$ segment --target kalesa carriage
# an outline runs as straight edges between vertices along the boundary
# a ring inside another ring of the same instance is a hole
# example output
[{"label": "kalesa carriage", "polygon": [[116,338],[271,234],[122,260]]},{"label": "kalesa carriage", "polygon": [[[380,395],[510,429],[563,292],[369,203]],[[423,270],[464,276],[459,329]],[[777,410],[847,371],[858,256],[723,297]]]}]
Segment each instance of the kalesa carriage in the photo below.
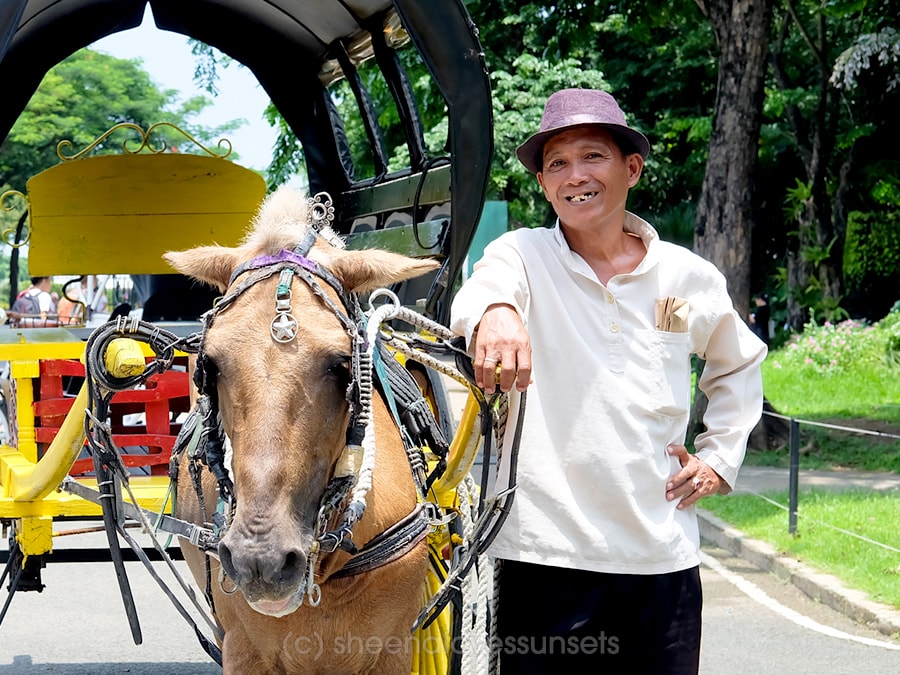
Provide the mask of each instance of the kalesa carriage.
[{"label": "kalesa carriage", "polygon": [[[3,194],[2,207],[21,200],[27,217],[3,235],[6,246],[27,248],[30,275],[140,275],[147,291],[141,318],[125,313],[97,326],[15,327],[0,330],[0,361],[9,367],[2,387],[9,434],[0,448],[0,517],[5,539],[1,620],[17,593],[42,590],[42,568],[67,561],[66,551],[54,551],[54,538],[89,520],[105,531],[128,626],[136,645],[143,636],[124,560],[140,560],[207,651],[228,672],[478,673],[490,670],[492,571],[484,551],[513,497],[512,485],[487,493],[488,467],[506,425],[503,395],[485,396],[470,382],[468,356],[445,327],[452,295],[483,209],[492,152],[491,90],[476,30],[461,0],[204,0],[8,0],[0,6],[0,140],[7,134],[49,68],[104,35],[138,26],[148,4],[158,27],[204,41],[247,66],[256,76],[303,146],[310,191],[301,199],[282,190],[267,196],[263,178],[229,159],[230,145],[206,148],[184,133],[194,151],[167,153],[151,129],[121,123],[84,148],[60,138],[60,163],[30,178],[26,192]],[[308,625],[325,635],[347,610],[356,632],[402,642],[401,648],[307,664],[284,640],[287,627],[297,636]],[[430,157],[398,49],[416,49],[446,101],[449,126],[447,156]],[[409,149],[409,167],[389,173],[376,115],[356,68],[367,61],[379,69],[394,99]],[[350,85],[371,145],[377,175],[357,178],[329,87],[341,79]],[[470,392],[458,421],[448,403],[447,377]],[[162,578],[151,562],[164,560],[172,578]],[[471,475],[477,455],[482,459],[481,485]],[[195,586],[184,576],[181,557],[190,564]],[[135,527],[152,542],[139,544]]]}]

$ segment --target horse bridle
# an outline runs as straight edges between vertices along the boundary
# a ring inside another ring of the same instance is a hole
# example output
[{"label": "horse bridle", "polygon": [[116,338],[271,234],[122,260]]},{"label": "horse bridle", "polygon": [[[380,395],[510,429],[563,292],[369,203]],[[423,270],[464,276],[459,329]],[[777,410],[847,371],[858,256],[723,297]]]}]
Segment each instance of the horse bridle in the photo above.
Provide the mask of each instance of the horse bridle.
[{"label": "horse bridle", "polygon": [[[244,263],[234,270],[229,281],[229,292],[202,317],[203,325],[193,380],[200,394],[197,409],[201,413],[206,445],[198,454],[216,477],[219,496],[216,516],[212,517],[221,539],[237,508],[234,486],[225,463],[225,437],[220,418],[216,383],[217,369],[205,352],[205,340],[218,315],[234,303],[246,290],[275,274],[279,275],[275,301],[275,316],[270,324],[270,334],[275,342],[290,343],[297,335],[298,323],[291,309],[291,285],[294,277],[300,278],[337,318],[351,338],[350,382],[346,395],[350,408],[345,450],[320,500],[315,540],[307,562],[306,591],[311,605],[318,605],[321,592],[313,577],[318,554],[343,550],[353,555],[360,553],[352,540],[352,529],[365,513],[367,485],[360,486],[360,477],[366,465],[366,435],[371,413],[372,387],[372,345],[367,329],[368,320],[355,295],[347,293],[338,279],[325,267],[307,257],[327,217],[319,220],[313,217],[313,224],[304,240],[292,250],[282,250],[278,254],[258,256]],[[396,534],[380,546],[371,547],[343,574],[356,573],[393,559],[398,539],[406,542],[403,548],[410,548],[425,535],[431,520],[420,505],[409,516],[376,539],[381,543],[386,535]],[[343,308],[329,296],[322,283],[332,288],[339,298]],[[340,511],[340,517],[334,530],[328,528]],[[195,487],[199,487],[199,480],[194,477]]]}]

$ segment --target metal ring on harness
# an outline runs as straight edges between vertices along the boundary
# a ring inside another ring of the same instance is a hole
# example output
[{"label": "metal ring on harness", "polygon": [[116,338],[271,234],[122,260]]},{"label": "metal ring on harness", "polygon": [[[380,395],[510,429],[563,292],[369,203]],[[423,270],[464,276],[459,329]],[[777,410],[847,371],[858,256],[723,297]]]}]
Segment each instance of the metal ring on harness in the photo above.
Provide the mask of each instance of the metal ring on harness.
[{"label": "metal ring on harness", "polygon": [[371,293],[369,299],[369,314],[373,313],[376,309],[375,304],[375,300],[383,297],[388,300],[378,309],[391,307],[389,311],[382,312],[384,319],[392,319],[396,317],[400,310],[402,304],[397,295],[392,291],[386,288],[380,288]]}]

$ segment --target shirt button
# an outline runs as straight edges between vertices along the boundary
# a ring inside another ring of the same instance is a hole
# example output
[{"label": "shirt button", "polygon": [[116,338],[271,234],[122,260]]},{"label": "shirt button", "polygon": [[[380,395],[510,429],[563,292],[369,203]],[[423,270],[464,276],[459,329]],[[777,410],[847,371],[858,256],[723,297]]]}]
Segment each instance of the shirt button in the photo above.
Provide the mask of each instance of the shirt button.
[{"label": "shirt button", "polygon": [[619,328],[619,324],[615,323],[613,323],[610,328],[613,333],[615,333],[619,332],[620,326]]},{"label": "shirt button", "polygon": [[615,299],[613,295],[609,293],[608,298],[608,302],[611,304],[615,302]]}]

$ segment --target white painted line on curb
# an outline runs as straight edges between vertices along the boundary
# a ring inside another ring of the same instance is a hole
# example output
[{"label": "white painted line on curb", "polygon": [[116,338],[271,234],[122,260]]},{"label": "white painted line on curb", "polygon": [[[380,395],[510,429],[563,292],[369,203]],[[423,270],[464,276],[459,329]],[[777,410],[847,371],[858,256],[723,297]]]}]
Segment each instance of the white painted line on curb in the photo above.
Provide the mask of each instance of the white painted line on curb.
[{"label": "white painted line on curb", "polygon": [[755,584],[730,570],[713,557],[700,550],[701,563],[719,574],[755,601],[800,626],[822,634],[840,639],[848,640],[871,646],[881,647],[890,650],[900,651],[900,645],[852,635],[836,629],[823,625],[800,613],[783,605],[767,594]]}]

